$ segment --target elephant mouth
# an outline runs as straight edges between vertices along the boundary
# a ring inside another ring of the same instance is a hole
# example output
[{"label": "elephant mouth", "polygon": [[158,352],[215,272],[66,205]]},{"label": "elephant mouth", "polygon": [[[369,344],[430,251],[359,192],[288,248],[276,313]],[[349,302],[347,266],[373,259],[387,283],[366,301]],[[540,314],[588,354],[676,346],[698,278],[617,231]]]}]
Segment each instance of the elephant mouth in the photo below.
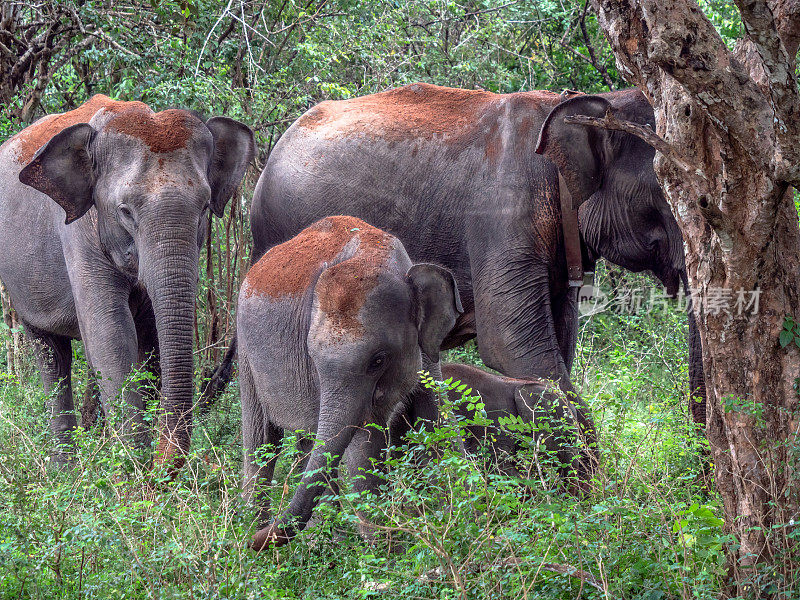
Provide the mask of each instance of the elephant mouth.
[{"label": "elephant mouth", "polygon": [[373,407],[378,406],[382,403],[386,395],[385,391],[376,387],[375,391],[373,392],[372,399],[372,403]]},{"label": "elephant mouth", "polygon": [[130,280],[136,282],[140,285],[144,285],[139,276],[140,273],[138,255],[134,253],[134,254],[126,253],[122,255],[110,257],[118,270]]},{"label": "elephant mouth", "polygon": [[666,294],[671,298],[676,298],[680,290],[682,278],[680,270],[670,267],[659,269],[651,272],[661,283],[664,287]]}]

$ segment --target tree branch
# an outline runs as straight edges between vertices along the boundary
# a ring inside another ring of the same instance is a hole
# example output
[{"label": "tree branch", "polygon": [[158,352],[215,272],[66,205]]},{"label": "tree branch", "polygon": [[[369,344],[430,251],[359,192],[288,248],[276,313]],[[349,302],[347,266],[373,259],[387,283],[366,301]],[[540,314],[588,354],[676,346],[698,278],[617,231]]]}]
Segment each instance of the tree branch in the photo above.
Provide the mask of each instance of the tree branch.
[{"label": "tree branch", "polygon": [[586,14],[589,4],[589,0],[586,0],[579,24],[586,48],[590,58],[590,62],[603,78],[610,91],[615,89],[613,82],[611,79],[605,66],[598,61],[593,45],[589,37],[585,21]]},{"label": "tree branch", "polygon": [[671,145],[657,134],[648,126],[642,125],[628,121],[617,119],[609,108],[603,118],[592,117],[581,115],[572,115],[564,118],[564,123],[584,125],[625,132],[638,137],[651,146],[678,167],[688,174],[707,183],[707,179],[701,170],[694,166]]},{"label": "tree branch", "polygon": [[600,24],[606,32],[626,78],[636,80],[644,90],[653,84],[652,69],[657,68],[682,85],[718,130],[733,141],[757,168],[771,172],[774,167],[770,151],[775,141],[774,118],[772,107],[744,67],[730,52],[711,23],[693,2],[681,2],[673,0],[594,0]]},{"label": "tree branch", "polygon": [[[790,55],[778,31],[778,24],[769,3],[762,0],[735,0],[740,12],[747,35],[757,51],[763,69],[767,79],[763,93],[771,103],[775,120],[775,133],[780,144],[779,153],[775,160],[776,178],[780,180],[792,180],[798,177],[796,165],[786,164],[785,154],[790,162],[797,156],[784,150],[798,144],[796,125],[798,119],[797,108],[800,104],[800,96],[794,71],[794,57]],[[798,24],[799,10],[781,15],[784,20]]]}]

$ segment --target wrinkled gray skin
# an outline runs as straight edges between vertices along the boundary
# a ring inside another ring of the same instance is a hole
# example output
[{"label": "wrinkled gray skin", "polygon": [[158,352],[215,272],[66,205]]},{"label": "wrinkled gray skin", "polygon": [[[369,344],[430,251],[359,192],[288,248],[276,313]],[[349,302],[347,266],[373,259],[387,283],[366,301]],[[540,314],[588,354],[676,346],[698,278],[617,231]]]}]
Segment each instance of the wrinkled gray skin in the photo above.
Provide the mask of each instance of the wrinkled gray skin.
[{"label": "wrinkled gray skin", "polygon": [[[382,94],[317,105],[287,130],[273,150],[255,190],[251,214],[255,257],[326,214],[350,214],[366,220],[400,238],[414,260],[436,262],[454,271],[466,311],[442,344],[445,350],[475,337],[484,364],[511,377],[543,377],[560,381],[564,390],[573,391],[568,379],[577,341],[578,317],[575,294],[568,287],[561,227],[558,176],[554,163],[537,153],[537,136],[548,115],[564,99],[554,94],[536,92],[501,95],[415,84]],[[651,270],[673,294],[685,274],[682,237],[653,173],[653,149],[629,134],[572,126],[554,117],[548,123],[556,131],[544,153],[558,164],[569,182],[583,182],[572,194],[580,205],[579,219],[586,267],[591,267],[600,256],[633,271]],[[652,124],[653,110],[639,90],[627,90],[592,96],[580,96],[563,103],[553,114],[595,114],[598,106],[611,107],[619,118]],[[693,387],[702,381],[702,364],[694,359],[690,364]],[[699,357],[699,339],[690,318],[692,357]]]},{"label": "wrinkled gray skin", "polygon": [[166,413],[160,455],[163,461],[179,455],[188,448],[193,390],[192,348],[195,293],[198,275],[198,253],[205,233],[209,208],[220,216],[254,153],[253,133],[247,126],[226,117],[215,117],[205,122],[183,110],[188,134],[183,148],[157,154],[141,139],[106,127],[116,115],[101,108],[93,116],[62,130],[38,151],[28,167],[20,163],[20,136],[0,146],[0,276],[29,335],[36,339],[43,385],[51,395],[51,427],[61,448],[55,459],[68,462],[72,431],[76,425],[71,382],[71,340],[82,338],[91,367],[98,373],[103,410],[120,409],[121,433],[138,446],[148,446],[150,435],[143,422],[143,397],[136,385],[122,385],[134,367],[145,366],[161,376],[162,405]]},{"label": "wrinkled gray skin", "polygon": [[[560,474],[568,482],[573,482],[572,470],[577,468],[577,453],[574,446],[574,433],[569,430],[575,426],[577,417],[575,409],[558,394],[553,392],[552,387],[542,380],[528,380],[505,377],[493,374],[469,365],[446,363],[441,366],[444,379],[452,378],[454,382],[460,382],[472,389],[471,396],[480,396],[487,418],[493,425],[468,425],[464,443],[467,453],[476,454],[481,446],[489,449],[493,460],[505,474],[531,476],[530,468],[523,468],[522,474],[513,455],[520,449],[517,440],[500,425],[500,418],[519,417],[524,423],[536,425],[537,430],[534,435],[534,442],[542,444],[558,461]],[[468,410],[467,403],[459,403],[455,412],[466,419],[474,419],[476,410]],[[450,400],[455,403],[461,401],[462,393],[452,389],[449,393]]]},{"label": "wrinkled gray skin", "polygon": [[388,444],[384,433],[363,425],[374,423],[386,426],[392,414],[402,407],[408,407],[414,417],[435,422],[439,412],[434,395],[420,386],[418,371],[423,368],[440,378],[438,351],[442,340],[463,310],[452,273],[433,264],[412,264],[401,243],[393,237],[390,257],[379,278],[379,284],[369,293],[357,316],[364,331],[354,335],[336,325],[335,315],[323,311],[318,285],[336,264],[359,258],[359,240],[353,237],[332,261],[322,264],[312,283],[302,295],[275,298],[252,292],[249,276],[240,292],[237,317],[239,348],[239,376],[242,406],[245,494],[257,503],[262,526],[268,518],[268,506],[256,490],[273,479],[274,459],[260,466],[253,460],[253,451],[265,444],[277,449],[284,430],[301,429],[316,435],[300,484],[285,511],[254,536],[250,546],[258,551],[268,544],[282,545],[307,526],[310,516],[341,456],[345,458],[349,473],[363,475],[353,480],[354,490],[375,489],[380,483],[378,476],[358,471],[372,468],[370,459],[380,459]]}]

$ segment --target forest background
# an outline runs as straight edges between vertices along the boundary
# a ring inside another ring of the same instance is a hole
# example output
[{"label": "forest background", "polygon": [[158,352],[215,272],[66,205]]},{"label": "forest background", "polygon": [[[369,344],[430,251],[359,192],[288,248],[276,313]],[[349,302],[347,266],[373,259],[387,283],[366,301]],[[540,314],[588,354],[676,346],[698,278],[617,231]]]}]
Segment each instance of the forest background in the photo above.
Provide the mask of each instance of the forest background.
[{"label": "forest background", "polygon": [[[446,461],[428,467],[444,504],[420,515],[393,499],[373,501],[404,552],[363,546],[353,527],[358,499],[346,498],[341,509],[325,508],[328,518],[287,550],[255,557],[244,546],[253,518],[238,500],[241,458],[237,388],[234,384],[195,431],[193,456],[178,481],[155,490],[144,484],[146,476],[112,437],[92,429],[82,437],[79,470],[56,478],[48,472],[45,398],[11,307],[4,301],[5,374],[0,383],[0,597],[202,597],[643,598],[714,598],[724,586],[726,537],[704,450],[705,442],[694,434],[687,413],[686,322],[678,303],[648,310],[647,298],[658,291],[651,279],[602,265],[598,281],[616,299],[617,309],[583,318],[574,379],[599,421],[604,460],[594,494],[580,502],[560,494],[544,473],[524,497],[515,482],[493,476],[480,462]],[[207,116],[224,114],[248,123],[256,133],[258,155],[223,219],[214,218],[202,259],[196,327],[197,374],[218,361],[230,338],[239,283],[249,264],[249,203],[255,182],[273,146],[292,121],[318,101],[354,97],[418,81],[505,93],[536,89],[594,92],[625,88],[610,51],[586,2],[552,1],[229,0],[124,2],[1,2],[0,19],[0,141],[44,114],[69,110],[98,92],[122,100],[142,100],[157,110],[169,107],[192,108]],[[733,3],[702,1],[699,5],[731,48],[743,32]],[[800,586],[788,568],[753,580],[752,597],[800,598]],[[430,495],[411,467],[401,461],[392,482],[407,501]],[[277,476],[276,503],[291,495],[294,454],[288,444]],[[481,364],[473,344],[450,353],[449,359]],[[78,397],[86,384],[86,368],[76,344]],[[639,290],[645,301],[638,309],[621,290]]]}]

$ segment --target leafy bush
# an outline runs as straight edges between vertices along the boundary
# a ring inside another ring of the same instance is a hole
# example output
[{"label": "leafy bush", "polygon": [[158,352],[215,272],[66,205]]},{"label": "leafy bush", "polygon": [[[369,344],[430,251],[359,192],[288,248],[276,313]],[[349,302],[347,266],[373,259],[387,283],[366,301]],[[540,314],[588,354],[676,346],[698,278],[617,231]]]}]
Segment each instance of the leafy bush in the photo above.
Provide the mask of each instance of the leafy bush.
[{"label": "leafy bush", "polygon": [[[356,495],[344,484],[340,497],[321,503],[315,523],[287,547],[255,554],[245,548],[255,528],[255,511],[241,500],[241,451],[238,391],[234,385],[196,429],[188,463],[175,481],[159,480],[105,428],[79,432],[75,470],[58,473],[47,468],[51,441],[46,426],[46,400],[37,381],[2,380],[0,393],[0,596],[42,598],[246,597],[251,598],[408,598],[714,598],[720,586],[725,543],[718,500],[703,477],[704,445],[694,434],[687,415],[682,314],[670,308],[661,314],[645,316],[606,315],[591,317],[582,330],[577,369],[585,383],[583,394],[598,420],[602,461],[591,492],[581,499],[564,493],[554,472],[545,469],[524,480],[499,474],[483,456],[464,458],[454,441],[464,420],[410,435],[403,452],[388,459],[387,491],[377,497]],[[298,451],[290,435],[282,450],[270,495],[275,511],[286,505],[298,481]],[[358,533],[359,514],[379,525],[375,546],[364,544]],[[528,442],[517,459],[531,465],[536,449]],[[475,349],[457,350],[459,358],[475,358]],[[434,384],[441,390],[459,386],[452,382]],[[477,400],[464,388],[464,402]]]}]

